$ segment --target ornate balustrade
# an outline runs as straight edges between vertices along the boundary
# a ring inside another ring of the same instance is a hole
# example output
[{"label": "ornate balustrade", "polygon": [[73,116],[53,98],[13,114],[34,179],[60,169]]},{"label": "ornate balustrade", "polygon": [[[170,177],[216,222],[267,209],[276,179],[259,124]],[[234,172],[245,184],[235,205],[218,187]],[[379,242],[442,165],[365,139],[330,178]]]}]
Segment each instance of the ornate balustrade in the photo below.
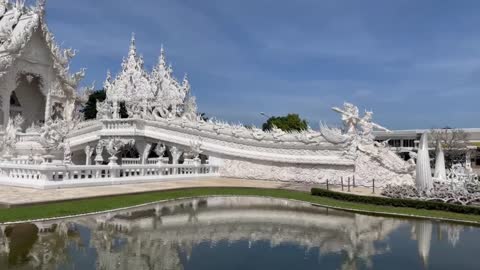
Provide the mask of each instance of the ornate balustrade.
[{"label": "ornate balustrade", "polygon": [[104,129],[108,130],[127,129],[132,129],[136,128],[137,124],[137,120],[135,119],[112,119],[110,120],[104,120],[102,121]]},{"label": "ornate balustrade", "polygon": [[[124,165],[140,165],[141,163],[141,159],[139,158],[122,158],[121,164]],[[164,164],[168,164],[168,158],[149,158],[148,160],[147,158],[146,164],[150,165],[154,165],[159,163],[160,162]]]},{"label": "ornate balustrade", "polygon": [[122,158],[122,165],[137,165],[141,164],[141,159],[139,158]]},{"label": "ornate balustrade", "polygon": [[44,164],[40,165],[26,164],[2,163],[0,167],[0,183],[7,183],[10,185],[35,187],[42,188],[51,188],[96,185],[134,183],[148,181],[163,180],[179,178],[187,178],[205,176],[217,176],[219,167],[210,165],[159,164],[149,165],[80,165],[64,165]]},{"label": "ornate balustrade", "polygon": [[17,133],[18,142],[38,142],[40,139],[40,134],[38,133],[19,133],[18,135]]}]

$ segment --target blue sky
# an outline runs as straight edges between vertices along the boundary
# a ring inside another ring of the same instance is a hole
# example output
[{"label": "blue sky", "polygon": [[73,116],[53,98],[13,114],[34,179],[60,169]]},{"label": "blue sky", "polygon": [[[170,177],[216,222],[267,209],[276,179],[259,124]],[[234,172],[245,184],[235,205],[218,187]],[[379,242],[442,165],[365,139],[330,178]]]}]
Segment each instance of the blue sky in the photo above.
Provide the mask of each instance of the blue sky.
[{"label": "blue sky", "polygon": [[398,0],[359,1],[325,0],[97,0],[48,0],[47,5],[47,18],[50,28],[64,47],[71,47],[80,50],[70,67],[74,70],[84,67],[88,68],[84,86],[96,80],[98,89],[103,84],[107,68],[117,73],[122,59],[127,53],[131,32],[136,32],[138,50],[145,58],[147,69],[156,63],[162,43],[178,79],[187,72],[201,112],[233,122],[261,124],[265,119],[259,114],[282,115],[291,112],[299,113],[315,127],[318,121],[337,122],[338,116],[329,109],[348,101],[375,112],[375,120],[392,129],[427,128],[448,126],[459,127],[480,127],[480,15],[480,1]]}]

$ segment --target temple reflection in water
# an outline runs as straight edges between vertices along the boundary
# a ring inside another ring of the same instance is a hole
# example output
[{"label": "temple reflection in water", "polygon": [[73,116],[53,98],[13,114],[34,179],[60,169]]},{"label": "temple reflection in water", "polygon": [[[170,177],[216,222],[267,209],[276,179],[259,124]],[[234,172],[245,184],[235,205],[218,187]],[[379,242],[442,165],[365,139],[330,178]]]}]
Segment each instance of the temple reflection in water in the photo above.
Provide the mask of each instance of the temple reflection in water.
[{"label": "temple reflection in water", "polygon": [[[414,221],[369,216],[333,210],[285,200],[244,197],[215,197],[202,199],[173,201],[135,208],[128,211],[116,212],[79,218],[20,225],[2,226],[0,237],[0,269],[103,269],[183,269],[199,245],[207,245],[211,249],[215,249],[220,242],[230,245],[241,242],[247,242],[249,249],[257,243],[269,243],[270,248],[288,245],[302,249],[305,253],[317,250],[319,258],[336,253],[341,258],[338,262],[337,269],[374,268],[373,257],[391,252],[388,238],[394,232],[411,225],[411,238],[416,240],[418,248],[418,258],[424,266],[428,266],[432,237],[435,230],[442,238],[445,234],[451,246],[457,245],[462,227],[458,225],[440,224],[422,220]],[[82,264],[89,260],[93,261],[90,267]]]}]

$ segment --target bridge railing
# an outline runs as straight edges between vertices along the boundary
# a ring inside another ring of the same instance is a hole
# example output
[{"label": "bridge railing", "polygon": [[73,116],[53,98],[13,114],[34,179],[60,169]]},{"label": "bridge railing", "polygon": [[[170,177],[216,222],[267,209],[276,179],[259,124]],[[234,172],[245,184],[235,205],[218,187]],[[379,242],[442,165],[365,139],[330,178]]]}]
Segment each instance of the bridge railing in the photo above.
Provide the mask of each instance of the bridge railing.
[{"label": "bridge railing", "polygon": [[122,183],[151,182],[179,178],[189,178],[205,176],[218,176],[218,167],[206,164],[198,165],[171,164],[121,165],[62,165],[44,164],[38,165],[24,164],[2,163],[0,167],[0,183],[45,188],[52,187],[56,188],[63,187],[89,185],[121,184]]},{"label": "bridge railing", "polygon": [[102,120],[103,126],[106,130],[129,129],[134,128],[136,127],[138,122],[140,122],[136,119],[131,119],[127,118],[125,119],[114,119]]}]

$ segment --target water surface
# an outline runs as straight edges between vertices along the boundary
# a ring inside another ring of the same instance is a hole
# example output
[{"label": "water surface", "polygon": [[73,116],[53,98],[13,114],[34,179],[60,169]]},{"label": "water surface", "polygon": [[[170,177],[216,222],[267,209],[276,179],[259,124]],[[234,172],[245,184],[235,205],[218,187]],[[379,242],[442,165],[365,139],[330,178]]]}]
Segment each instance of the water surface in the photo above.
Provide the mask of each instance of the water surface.
[{"label": "water surface", "polygon": [[377,217],[357,214],[312,206],[308,204],[279,199],[269,199],[246,197],[214,197],[206,199],[183,200],[163,203],[121,211],[78,218],[1,227],[0,238],[0,269],[136,269],[193,269],[197,270],[226,269],[381,269],[480,269],[478,255],[480,239],[480,228],[470,227],[450,223]]}]

